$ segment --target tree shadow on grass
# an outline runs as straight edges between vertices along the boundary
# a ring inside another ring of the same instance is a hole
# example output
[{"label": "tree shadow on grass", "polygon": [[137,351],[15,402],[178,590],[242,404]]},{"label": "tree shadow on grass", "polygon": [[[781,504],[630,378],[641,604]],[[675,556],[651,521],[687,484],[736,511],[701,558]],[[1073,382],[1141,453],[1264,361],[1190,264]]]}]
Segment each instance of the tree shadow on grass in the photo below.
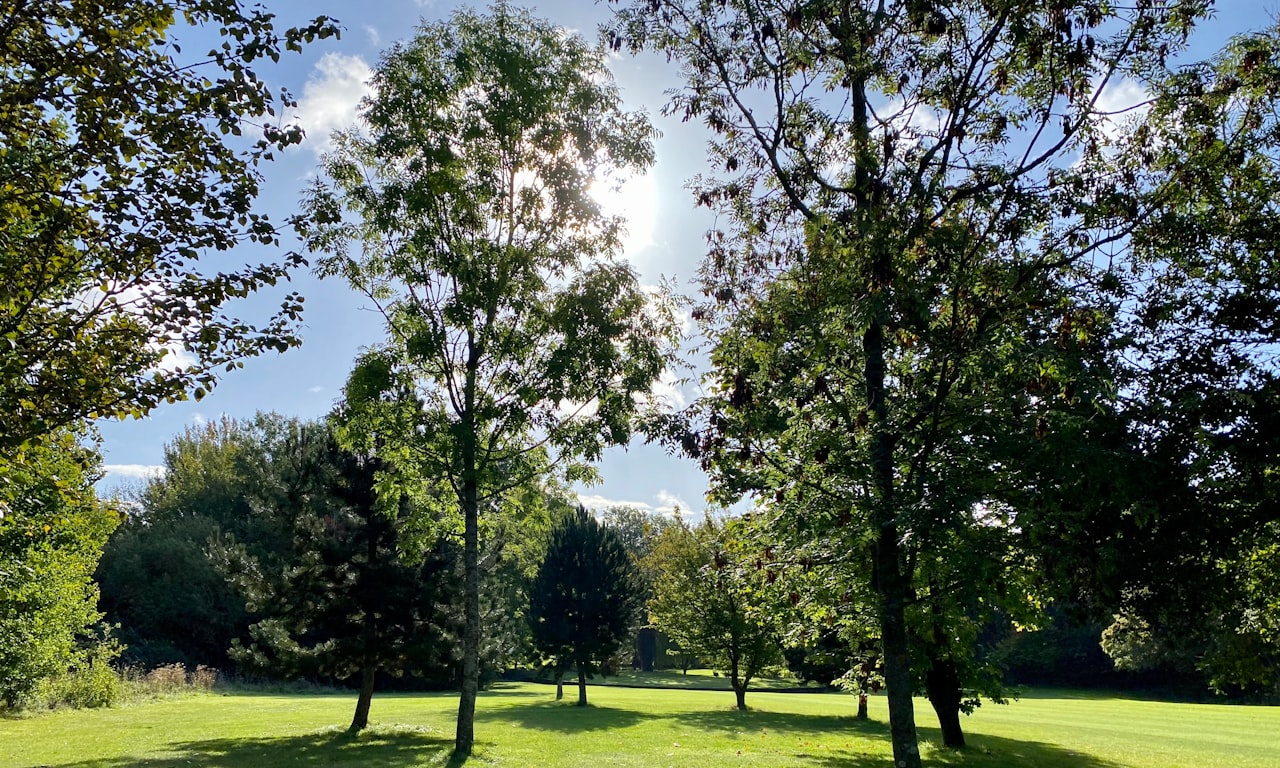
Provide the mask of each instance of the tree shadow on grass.
[{"label": "tree shadow on grass", "polygon": [[[814,747],[823,751],[807,750],[796,755],[799,764],[822,766],[829,768],[881,768],[890,762],[885,753],[889,749],[890,733],[888,723],[876,720],[858,720],[851,715],[810,715],[754,710],[727,709],[682,714],[674,717],[684,724],[699,730],[739,733],[747,740],[754,742],[771,734],[792,738],[800,734],[816,734]],[[996,737],[982,734],[968,735],[969,746],[961,750],[941,749],[942,738],[939,728],[918,727],[922,747],[926,752],[925,765],[953,768],[1006,768],[1010,766],[1033,766],[1037,768],[1122,768],[1121,764],[1078,752],[1061,745]],[[885,751],[873,754],[858,750],[857,743],[868,739],[884,743]]]},{"label": "tree shadow on grass", "polygon": [[162,758],[142,758],[125,756],[61,764],[57,768],[252,768],[272,768],[285,765],[306,768],[323,768],[328,766],[365,767],[424,765],[445,768],[460,768],[465,762],[452,754],[453,740],[431,731],[404,726],[383,726],[356,733],[334,730],[289,737],[212,739],[174,743],[168,746],[173,755]]},{"label": "tree shadow on grass", "polygon": [[[1060,745],[980,735],[968,738],[969,746],[959,750],[936,748],[922,743],[925,766],[953,768],[1007,768],[1014,767],[1045,768],[1125,768],[1122,764],[1074,751]],[[803,752],[796,755],[801,764],[834,768],[880,768],[892,762],[885,753],[871,754],[848,748],[834,748],[820,752]],[[930,738],[929,729],[919,729],[923,743]],[[940,735],[935,732],[932,737],[940,740]]]},{"label": "tree shadow on grass", "polygon": [[628,727],[653,716],[642,712],[627,709],[591,706],[579,707],[567,702],[541,701],[536,703],[520,704],[488,710],[478,710],[476,716],[478,721],[493,722],[508,722],[524,728],[572,733]]}]

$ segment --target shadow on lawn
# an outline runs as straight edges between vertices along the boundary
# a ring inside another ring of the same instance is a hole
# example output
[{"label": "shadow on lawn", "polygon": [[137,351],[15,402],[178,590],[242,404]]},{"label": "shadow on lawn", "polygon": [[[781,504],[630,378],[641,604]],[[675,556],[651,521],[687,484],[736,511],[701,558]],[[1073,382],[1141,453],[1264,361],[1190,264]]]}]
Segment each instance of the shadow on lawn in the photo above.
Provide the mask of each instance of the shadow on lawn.
[{"label": "shadow on lawn", "polygon": [[[1039,742],[1020,741],[988,736],[977,736],[969,739],[969,746],[962,750],[933,749],[926,752],[924,762],[926,766],[954,768],[1007,768],[1011,766],[1032,766],[1036,768],[1124,768],[1121,764],[1073,751],[1058,745]],[[818,752],[800,752],[796,756],[803,764],[831,768],[881,768],[891,762],[885,754],[855,753],[852,749],[838,746]],[[921,729],[922,740],[938,736],[935,729]],[[840,738],[823,740],[838,743]]]},{"label": "shadow on lawn", "polygon": [[453,739],[409,728],[372,729],[357,735],[342,731],[327,731],[291,737],[215,739],[174,743],[169,748],[176,754],[167,758],[141,758],[122,757],[63,764],[57,768],[208,768],[231,766],[238,768],[265,768],[283,765],[317,768],[334,765],[353,766],[390,766],[423,765],[458,768],[465,762],[452,756]]},{"label": "shadow on lawn", "polygon": [[497,722],[504,721],[526,728],[572,733],[628,727],[653,716],[639,711],[626,709],[591,706],[583,708],[567,702],[544,701],[535,703],[518,704],[491,710],[478,710],[476,716],[478,721]]}]

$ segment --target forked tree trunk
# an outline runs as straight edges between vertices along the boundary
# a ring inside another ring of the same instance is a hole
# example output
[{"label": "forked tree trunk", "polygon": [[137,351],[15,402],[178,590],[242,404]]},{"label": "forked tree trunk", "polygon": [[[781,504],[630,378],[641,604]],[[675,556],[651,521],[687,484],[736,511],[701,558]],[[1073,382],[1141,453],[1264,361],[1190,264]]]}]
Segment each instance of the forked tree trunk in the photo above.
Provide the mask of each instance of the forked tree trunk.
[{"label": "forked tree trunk", "polygon": [[745,702],[746,691],[746,686],[735,681],[733,685],[736,701],[736,706],[738,710],[746,710],[747,706]]},{"label": "forked tree trunk", "polygon": [[362,730],[368,726],[368,717],[370,710],[372,697],[374,692],[375,678],[376,671],[373,666],[367,665],[361,670],[362,676],[360,693],[354,715],[349,729],[355,731]]}]

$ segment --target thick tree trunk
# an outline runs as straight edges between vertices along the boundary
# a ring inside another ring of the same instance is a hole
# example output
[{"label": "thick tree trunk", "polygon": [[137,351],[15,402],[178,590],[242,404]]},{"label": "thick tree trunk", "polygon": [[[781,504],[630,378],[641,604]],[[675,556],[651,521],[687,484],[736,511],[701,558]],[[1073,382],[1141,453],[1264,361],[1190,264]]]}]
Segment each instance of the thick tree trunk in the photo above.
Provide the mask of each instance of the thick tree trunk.
[{"label": "thick tree trunk", "polygon": [[950,659],[933,658],[926,679],[926,693],[939,721],[944,745],[949,748],[964,748],[965,739],[960,720],[961,700],[958,673],[954,662]]},{"label": "thick tree trunk", "polygon": [[745,700],[746,692],[746,687],[735,681],[734,686],[733,685],[736,701],[736,706],[738,710],[746,710],[747,706]]},{"label": "thick tree trunk", "polygon": [[371,701],[374,691],[376,669],[369,664],[362,669],[362,678],[359,696],[353,719],[349,730],[356,731],[366,728],[368,724],[368,717],[371,705]]},{"label": "thick tree trunk", "polygon": [[578,681],[578,697],[577,706],[582,707],[587,706],[586,672],[583,663],[579,662],[577,665]]},{"label": "thick tree trunk", "polygon": [[877,550],[877,568],[881,602],[881,627],[884,656],[884,673],[895,766],[899,768],[921,768],[921,763],[912,696],[914,688],[910,666],[908,636],[906,629],[905,608],[907,584],[901,573],[898,561],[897,526],[887,522],[882,528]]},{"label": "thick tree trunk", "polygon": [[856,719],[863,721],[867,720],[869,716],[868,711],[868,696],[864,693],[858,693],[858,706]]},{"label": "thick tree trunk", "polygon": [[476,483],[473,479],[463,484],[464,532],[464,607],[465,620],[463,638],[463,661],[461,690],[456,728],[455,755],[465,757],[471,754],[474,742],[474,720],[479,678],[479,651],[481,639],[481,624],[479,600],[480,580],[478,546],[478,504]]}]

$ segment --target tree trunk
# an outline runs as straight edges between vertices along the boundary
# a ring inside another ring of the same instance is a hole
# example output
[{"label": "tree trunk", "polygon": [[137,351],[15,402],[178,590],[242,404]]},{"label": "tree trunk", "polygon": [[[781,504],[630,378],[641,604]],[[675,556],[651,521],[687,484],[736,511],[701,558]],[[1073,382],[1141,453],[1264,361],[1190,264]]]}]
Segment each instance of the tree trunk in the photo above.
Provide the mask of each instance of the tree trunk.
[{"label": "tree trunk", "polygon": [[[854,141],[854,221],[852,241],[865,243],[868,250],[868,282],[873,294],[867,298],[874,310],[863,336],[863,368],[870,435],[870,458],[873,494],[872,521],[876,537],[873,562],[873,583],[879,595],[884,669],[894,762],[896,768],[922,768],[912,700],[913,689],[905,608],[910,595],[911,577],[903,572],[895,503],[894,437],[890,432],[886,378],[885,335],[889,317],[887,305],[894,290],[894,267],[887,244],[875,234],[883,227],[884,205],[881,192],[877,191],[878,149],[869,127],[870,106],[866,88],[868,75],[863,71],[853,77],[850,90]],[[843,29],[846,44],[852,45],[855,30]],[[859,58],[850,53],[850,62]]]},{"label": "tree trunk", "polygon": [[374,690],[376,669],[371,665],[366,665],[362,670],[362,678],[361,687],[355,712],[349,729],[355,731],[362,730],[368,726],[368,717]]},{"label": "tree trunk", "polygon": [[738,660],[732,657],[730,670],[731,678],[731,685],[734,691],[736,700],[736,705],[738,710],[746,710],[747,708],[745,701],[746,689],[746,683],[741,679]]},{"label": "tree trunk", "polygon": [[861,721],[868,720],[868,696],[864,693],[858,693],[858,706],[856,718]]},{"label": "tree trunk", "polygon": [[951,748],[964,748],[965,739],[961,724],[960,713],[961,697],[957,668],[951,659],[932,658],[929,671],[926,677],[926,693],[938,719],[942,733],[944,746]]},{"label": "tree trunk", "polygon": [[479,673],[479,650],[481,639],[481,625],[479,599],[480,580],[478,548],[478,504],[476,483],[473,476],[463,487],[464,535],[464,603],[465,621],[463,637],[463,657],[461,690],[456,729],[455,756],[465,757],[471,754],[474,742],[474,722]]},{"label": "tree trunk", "polygon": [[587,707],[586,676],[585,669],[583,663],[579,662],[577,665],[578,679],[578,697],[577,706],[582,707]]},{"label": "tree trunk", "polygon": [[556,686],[556,694],[555,698],[558,702],[563,699],[563,682],[564,674],[562,670],[557,669],[555,678]]}]

